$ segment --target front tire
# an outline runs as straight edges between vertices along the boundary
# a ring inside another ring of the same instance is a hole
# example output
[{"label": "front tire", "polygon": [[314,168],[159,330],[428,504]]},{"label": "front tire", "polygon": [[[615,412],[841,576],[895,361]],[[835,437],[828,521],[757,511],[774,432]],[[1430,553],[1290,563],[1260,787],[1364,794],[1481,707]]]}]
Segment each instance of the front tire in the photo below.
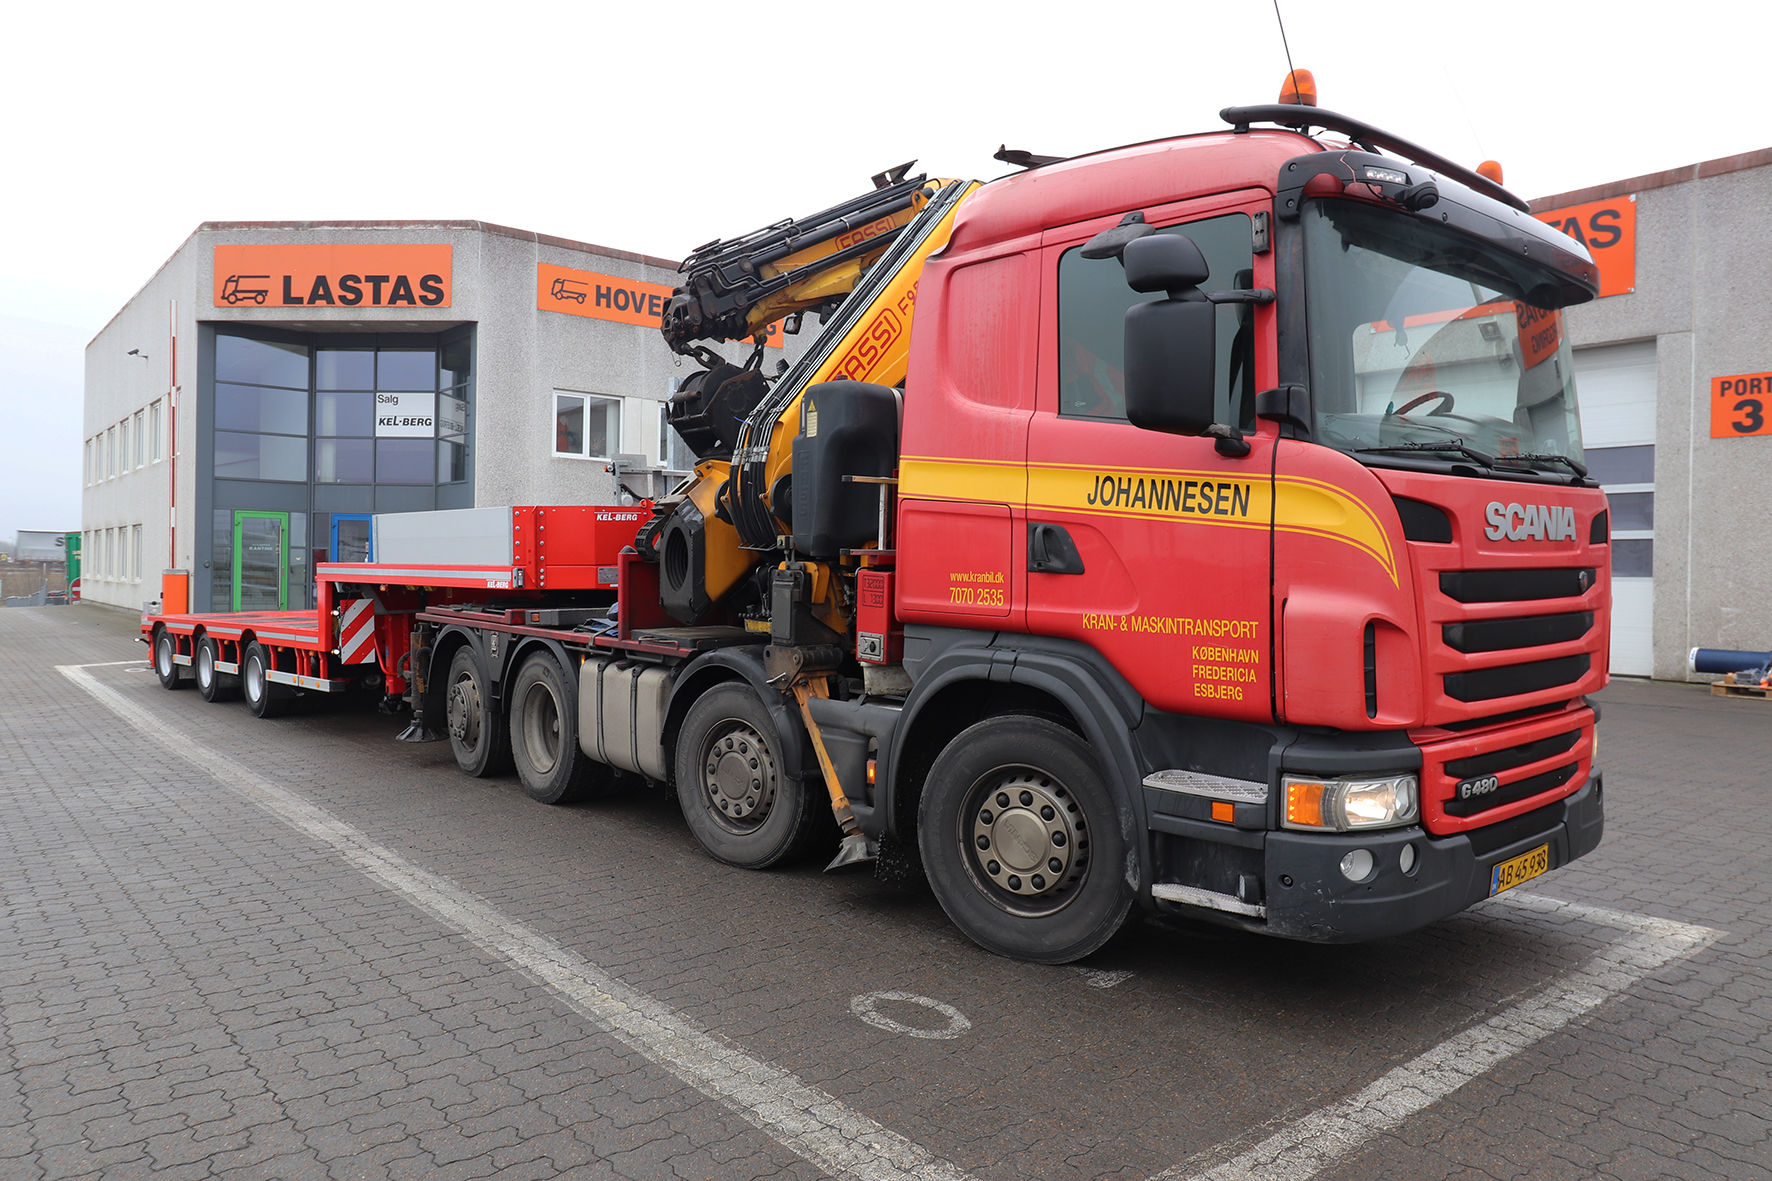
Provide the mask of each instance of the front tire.
[{"label": "front tire", "polygon": [[1089,745],[1073,732],[1045,719],[1022,716],[988,718],[964,731],[945,748],[931,769],[919,811],[919,843],[928,880],[944,910],[967,937],[994,953],[1031,962],[1057,964],[1075,961],[1099,949],[1123,924],[1133,903],[1134,887],[1127,880],[1128,842],[1120,827],[1118,810]]},{"label": "front tire", "polygon": [[511,769],[512,760],[507,727],[492,702],[489,677],[473,648],[465,644],[454,653],[449,669],[445,692],[446,724],[452,749],[460,768],[476,778],[498,775]]},{"label": "front tire", "polygon": [[614,770],[583,755],[578,746],[576,700],[570,680],[552,655],[542,650],[528,657],[513,682],[510,695],[509,732],[511,754],[526,794],[538,802],[551,805],[573,803],[606,792],[614,780]]},{"label": "front tire", "polygon": [[282,714],[287,707],[289,696],[286,687],[270,681],[266,673],[274,666],[267,652],[256,640],[248,644],[242,657],[240,678],[244,698],[254,717],[269,718]]},{"label": "front tire", "polygon": [[821,785],[793,778],[782,769],[782,741],[766,706],[750,686],[735,681],[719,684],[693,703],[685,717],[675,749],[675,776],[679,803],[693,835],[706,851],[726,864],[759,870],[800,855],[828,828],[832,828],[828,798]]},{"label": "front tire", "polygon": [[164,627],[159,627],[154,634],[152,653],[154,670],[163,688],[170,690],[188,688],[192,682],[183,675],[182,668],[175,660],[176,650],[176,640],[173,634]]},{"label": "front tire", "polygon": [[219,646],[212,638],[206,636],[199,642],[193,662],[194,678],[201,696],[207,703],[215,703],[232,699],[235,694],[234,679],[215,668],[220,655]]}]

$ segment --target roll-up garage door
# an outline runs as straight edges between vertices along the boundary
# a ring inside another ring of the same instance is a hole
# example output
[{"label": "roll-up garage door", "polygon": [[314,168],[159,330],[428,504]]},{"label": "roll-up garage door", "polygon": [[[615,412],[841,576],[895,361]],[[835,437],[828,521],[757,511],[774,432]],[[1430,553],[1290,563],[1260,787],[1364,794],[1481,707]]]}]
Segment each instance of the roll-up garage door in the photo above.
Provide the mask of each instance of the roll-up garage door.
[{"label": "roll-up garage door", "polygon": [[1617,675],[1651,676],[1653,669],[1653,549],[1656,383],[1656,347],[1653,341],[1579,349],[1574,353],[1584,450],[1591,475],[1600,481],[1610,499],[1613,603],[1610,668]]}]

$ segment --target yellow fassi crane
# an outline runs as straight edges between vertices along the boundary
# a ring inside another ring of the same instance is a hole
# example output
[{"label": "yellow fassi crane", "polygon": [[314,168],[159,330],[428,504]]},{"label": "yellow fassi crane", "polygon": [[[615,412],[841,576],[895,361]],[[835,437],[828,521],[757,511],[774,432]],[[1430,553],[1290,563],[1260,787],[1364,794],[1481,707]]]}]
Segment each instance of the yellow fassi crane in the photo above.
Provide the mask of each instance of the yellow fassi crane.
[{"label": "yellow fassi crane", "polygon": [[[872,861],[875,852],[856,821],[811,712],[810,699],[828,693],[827,675],[853,649],[854,576],[866,553],[836,548],[812,521],[844,516],[880,522],[871,550],[887,548],[888,488],[895,480],[897,420],[876,424],[842,487],[814,499],[810,479],[799,498],[800,530],[795,530],[794,439],[817,434],[816,407],[802,396],[814,384],[843,379],[903,389],[917,286],[925,259],[949,240],[955,212],[977,182],[907,178],[910,162],[875,177],[875,190],[805,219],[783,221],[732,241],[714,241],[692,252],[660,325],[671,348],[707,366],[684,381],[667,406],[667,420],[699,457],[694,475],[655,506],[655,516],[635,539],[641,555],[658,564],[661,607],[684,624],[720,623],[771,633],[766,662],[773,681],[797,700],[844,836],[832,868]],[[824,329],[798,363],[770,378],[761,371],[762,333],[778,318],[794,333],[807,311],[818,311]],[[698,341],[748,339],[758,342],[744,366],[729,364]]]},{"label": "yellow fassi crane", "polygon": [[[752,631],[769,629],[771,570],[794,559],[792,498],[793,440],[800,432],[801,393],[812,384],[841,378],[901,387],[906,370],[916,287],[925,258],[947,242],[956,209],[977,182],[907,178],[908,163],[874,177],[876,190],[804,219],[786,220],[733,240],[712,242],[692,252],[663,318],[662,331],[671,348],[707,366],[684,381],[667,408],[667,419],[698,457],[694,475],[655,506],[656,516],[638,538],[642,554],[659,562],[661,605],[679,622],[695,626],[721,611]],[[728,363],[698,341],[758,339],[770,323],[786,317],[793,332],[806,311],[819,311],[825,324],[818,338],[797,364],[773,378],[762,373],[760,342],[743,366]],[[836,640],[849,632],[844,580],[828,561],[806,563],[809,615]],[[859,484],[847,491],[871,513],[879,489]]]}]

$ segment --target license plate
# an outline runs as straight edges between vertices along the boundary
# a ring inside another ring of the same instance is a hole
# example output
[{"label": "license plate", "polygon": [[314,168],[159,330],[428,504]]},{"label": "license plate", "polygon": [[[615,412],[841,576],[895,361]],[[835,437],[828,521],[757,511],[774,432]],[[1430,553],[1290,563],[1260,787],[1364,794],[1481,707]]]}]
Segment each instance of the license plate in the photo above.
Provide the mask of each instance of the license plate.
[{"label": "license plate", "polygon": [[1520,855],[1500,863],[1492,869],[1489,895],[1493,896],[1543,874],[1549,870],[1549,845],[1545,844]]}]

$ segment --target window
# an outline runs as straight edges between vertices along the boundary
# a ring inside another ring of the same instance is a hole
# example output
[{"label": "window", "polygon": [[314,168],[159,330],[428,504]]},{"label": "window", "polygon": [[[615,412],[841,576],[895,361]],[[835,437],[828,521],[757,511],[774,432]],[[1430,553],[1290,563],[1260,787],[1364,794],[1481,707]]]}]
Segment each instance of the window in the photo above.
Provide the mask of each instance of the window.
[{"label": "window", "polygon": [[133,579],[139,583],[143,577],[143,558],[142,554],[143,534],[143,527],[140,523],[132,526]]},{"label": "window", "polygon": [[146,410],[135,412],[134,419],[134,433],[135,443],[134,466],[138,468],[146,465],[147,459]]},{"label": "window", "polygon": [[667,417],[668,403],[657,403],[658,435],[658,456],[665,470],[672,473],[687,473],[694,468],[696,458],[693,452],[669,423]]},{"label": "window", "polygon": [[[1081,246],[1066,251],[1059,261],[1060,415],[1124,420],[1124,315],[1133,304],[1161,298],[1158,294],[1140,295],[1126,285],[1123,265],[1116,259],[1084,259]],[[1248,305],[1220,305],[1217,312],[1218,421],[1253,428],[1254,394],[1252,308]],[[1158,233],[1185,234],[1199,246],[1212,271],[1202,290],[1238,288],[1252,286],[1253,250],[1249,215],[1237,213],[1167,227]],[[1238,406],[1232,414],[1233,392]]]},{"label": "window", "polygon": [[620,402],[616,399],[555,391],[554,455],[587,458],[608,458],[619,450],[620,428]]},{"label": "window", "polygon": [[105,534],[103,572],[106,579],[114,578],[116,569],[115,560],[115,529],[107,528]]},{"label": "window", "polygon": [[114,426],[107,428],[105,434],[105,459],[104,464],[105,478],[109,479],[117,475],[116,428]]},{"label": "window", "polygon": [[307,346],[220,335],[216,336],[214,450],[216,478],[296,482],[308,479],[309,360]]},{"label": "window", "polygon": [[118,424],[118,465],[121,472],[126,474],[131,468],[130,421],[127,417]]},{"label": "window", "polygon": [[294,437],[218,431],[214,435],[215,477],[222,478],[279,481],[305,481],[307,469],[307,442],[305,437]]},{"label": "window", "polygon": [[157,399],[149,407],[150,462],[159,462],[162,457],[162,442],[164,426],[163,420],[163,402]]},{"label": "window", "polygon": [[1590,477],[1600,482],[1608,496],[1611,563],[1613,578],[1649,578],[1653,576],[1653,557],[1655,446],[1650,444],[1591,448],[1584,453]]},{"label": "window", "polygon": [[93,477],[93,439],[89,438],[85,443],[83,467],[83,482],[89,486],[94,482]]}]

